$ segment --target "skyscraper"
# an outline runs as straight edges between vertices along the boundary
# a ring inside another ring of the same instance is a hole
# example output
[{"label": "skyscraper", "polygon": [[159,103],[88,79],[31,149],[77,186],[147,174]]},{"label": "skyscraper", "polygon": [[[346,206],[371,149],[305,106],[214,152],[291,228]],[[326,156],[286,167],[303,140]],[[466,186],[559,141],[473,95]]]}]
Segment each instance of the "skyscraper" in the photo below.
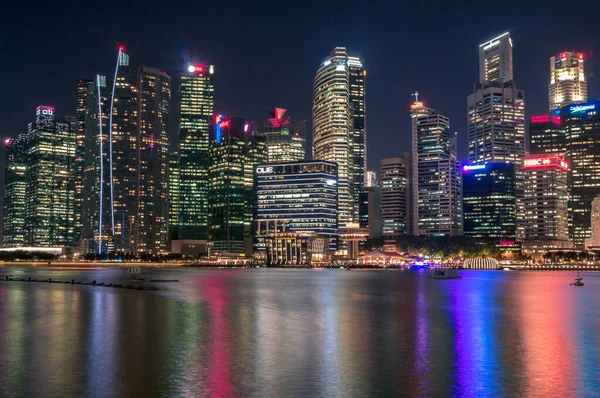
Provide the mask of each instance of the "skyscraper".
[{"label": "skyscraper", "polygon": [[306,148],[305,144],[306,138],[306,120],[300,120],[296,121],[284,116],[288,110],[281,108],[276,108],[270,112],[271,118],[262,122],[262,124],[259,129],[260,134],[265,137],[267,146],[267,162],[271,163],[292,162],[305,160],[306,156]]},{"label": "skyscraper", "polygon": [[78,244],[82,243],[84,197],[85,195],[84,190],[85,186],[84,181],[85,159],[85,141],[86,125],[87,103],[88,93],[94,80],[84,79],[78,79],[76,87],[76,125],[75,138],[76,142],[74,172],[74,185],[75,189],[74,204],[74,243]]},{"label": "skyscraper", "polygon": [[111,89],[103,76],[98,76],[88,95],[88,118],[86,136],[86,192],[91,194],[85,206],[85,237],[88,243],[88,250],[94,253],[116,251],[130,254],[157,253],[166,251],[168,214],[168,158],[171,123],[170,114],[171,86],[170,77],[158,69],[130,65],[128,55],[120,48]]},{"label": "skyscraper", "polygon": [[[387,240],[393,240],[402,235],[410,234],[410,204],[409,200],[410,192],[410,153],[404,153],[401,157],[384,159],[381,160],[381,187],[380,194],[381,206],[380,210],[381,214],[380,219],[381,236]],[[376,235],[377,231],[371,230],[370,234]],[[369,195],[370,199],[374,195]],[[377,227],[374,224],[372,228]]]},{"label": "skyscraper", "polygon": [[364,81],[365,73],[359,58],[349,57],[344,47],[336,47],[325,61],[319,67],[313,85],[313,159],[335,162],[338,166],[339,224],[343,226],[348,223],[358,222],[358,206],[360,190],[355,187],[363,187],[366,161],[365,108],[365,96]]},{"label": "skyscraper", "polygon": [[548,87],[549,103],[549,108],[550,112],[570,104],[582,103],[587,101],[587,83],[585,79],[584,60],[584,54],[575,52],[563,52],[550,57],[550,83]]},{"label": "skyscraper", "polygon": [[566,137],[564,129],[561,123],[560,116],[553,114],[551,115],[535,115],[530,118],[529,131],[529,151],[530,155],[543,156],[564,156],[566,152]]},{"label": "skyscraper", "polygon": [[5,140],[6,153],[5,164],[4,208],[3,229],[3,241],[2,243],[4,247],[16,247],[25,245],[26,190],[27,184],[26,174],[27,169],[26,142],[27,138],[25,134],[21,134],[18,138],[10,138]]},{"label": "skyscraper", "polygon": [[179,239],[179,218],[181,214],[180,197],[180,180],[179,153],[175,151],[170,154],[169,179],[169,239],[174,240]]},{"label": "skyscraper", "polygon": [[525,154],[524,99],[524,91],[517,88],[513,78],[512,53],[512,43],[508,32],[479,46],[480,74],[480,81],[476,85],[474,93],[468,96],[468,129],[469,151],[468,157],[470,165],[494,161],[503,161],[520,165]]},{"label": "skyscraper", "polygon": [[418,102],[418,93],[415,93],[416,101],[411,105],[412,137],[412,196],[413,226],[415,235],[436,236],[454,236],[462,234],[462,191],[460,165],[457,159],[455,144],[452,143],[454,136],[450,132],[449,119],[436,110],[424,106],[422,102]]},{"label": "skyscraper", "polygon": [[590,216],[592,200],[600,194],[600,149],[600,102],[589,102],[589,103],[569,105],[560,109],[560,119],[564,125],[566,134],[566,159],[569,167],[568,178],[568,185],[570,197],[569,202],[569,215],[570,219],[569,230],[570,236],[574,244],[578,247],[583,247],[585,240],[590,237]]},{"label": "skyscraper", "polygon": [[204,240],[208,238],[208,178],[209,156],[209,132],[214,113],[214,66],[192,65],[188,67],[188,72],[182,75],[179,90],[179,102],[180,122],[179,129],[180,203],[186,204],[180,208],[181,213],[178,218],[180,239],[197,239]]},{"label": "skyscraper", "polygon": [[252,132],[251,125],[241,118],[228,118],[218,115],[215,119],[214,127],[211,131],[210,143],[209,190],[208,200],[209,210],[208,218],[209,238],[212,243],[212,251],[216,253],[228,253],[251,254],[253,246],[252,225],[255,205],[254,182],[254,170],[256,165],[266,161],[266,145],[263,137],[256,135]]},{"label": "skyscraper", "polygon": [[25,154],[26,160],[25,222],[25,244],[33,246],[66,246],[73,243],[74,213],[74,176],[75,152],[75,117],[66,117],[61,120],[55,120],[53,107],[41,105],[36,108],[36,118],[34,122],[29,124]]},{"label": "skyscraper", "polygon": [[568,219],[567,162],[557,157],[547,157],[525,157],[523,166],[524,180],[524,243],[528,248],[542,250],[557,248],[567,248],[572,245],[568,237]]}]

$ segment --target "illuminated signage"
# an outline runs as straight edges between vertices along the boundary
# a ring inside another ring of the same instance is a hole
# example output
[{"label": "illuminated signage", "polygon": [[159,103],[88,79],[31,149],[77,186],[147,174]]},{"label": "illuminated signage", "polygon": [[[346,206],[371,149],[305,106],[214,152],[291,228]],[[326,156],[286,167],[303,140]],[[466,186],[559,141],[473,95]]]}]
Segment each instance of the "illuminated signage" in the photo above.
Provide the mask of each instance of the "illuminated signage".
[{"label": "illuminated signage", "polygon": [[552,120],[551,120],[553,124],[558,125],[562,124],[561,123],[561,120],[559,116],[554,116],[556,115],[552,116]]},{"label": "illuminated signage", "polygon": [[492,47],[497,46],[500,44],[500,41],[498,40],[494,41],[493,41],[483,47],[483,50],[486,51],[491,49]]},{"label": "illuminated signage", "polygon": [[272,173],[273,171],[273,167],[257,167],[256,172],[258,174],[265,174]]},{"label": "illuminated signage", "polygon": [[202,66],[197,66],[191,65],[189,66],[188,67],[188,72],[193,73],[203,73],[204,71],[204,67]]},{"label": "illuminated signage", "polygon": [[515,242],[513,241],[501,241],[500,240],[499,245],[506,246],[510,246],[515,245]]},{"label": "illuminated signage", "polygon": [[222,136],[221,129],[221,122],[223,121],[224,117],[223,115],[218,115],[216,116],[215,117],[215,140],[217,144],[221,143]]},{"label": "illuminated signage", "polygon": [[586,105],[574,105],[569,108],[570,112],[573,113],[577,113],[586,111],[593,110],[596,108],[596,104],[590,104]]},{"label": "illuminated signage", "polygon": [[542,167],[551,166],[549,167],[555,166],[567,171],[568,167],[567,162],[559,158],[553,157],[548,157],[546,158],[534,158],[524,159],[524,168],[531,168]]},{"label": "illuminated signage", "polygon": [[541,115],[537,116],[532,116],[531,119],[531,123],[546,123],[550,121],[550,119],[548,115]]},{"label": "illuminated signage", "polygon": [[45,106],[38,106],[36,110],[36,115],[39,116],[39,115],[52,116],[54,113],[54,109],[53,107]]},{"label": "illuminated signage", "polygon": [[331,64],[331,60],[326,60],[325,62],[324,60],[323,66],[327,66]]},{"label": "illuminated signage", "polygon": [[463,170],[465,171],[478,170],[485,169],[486,167],[486,165],[484,164],[480,165],[467,165],[463,166]]}]

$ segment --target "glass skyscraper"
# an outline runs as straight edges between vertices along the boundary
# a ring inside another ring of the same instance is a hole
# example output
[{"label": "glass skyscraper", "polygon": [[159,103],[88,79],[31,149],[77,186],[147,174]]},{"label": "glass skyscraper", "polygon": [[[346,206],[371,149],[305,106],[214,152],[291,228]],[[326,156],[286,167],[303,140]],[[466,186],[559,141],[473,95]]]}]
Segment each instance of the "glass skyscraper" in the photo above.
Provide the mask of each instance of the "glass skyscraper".
[{"label": "glass skyscraper", "polygon": [[190,65],[186,74],[182,74],[179,89],[179,202],[185,205],[180,207],[180,213],[178,218],[179,234],[179,239],[199,239],[204,240],[208,238],[208,190],[209,182],[208,178],[209,158],[209,132],[214,114],[214,65]]},{"label": "glass skyscraper", "polygon": [[381,236],[386,239],[395,240],[398,236],[410,234],[410,172],[411,166],[409,153],[405,153],[402,157],[382,159],[380,176],[381,180],[380,199],[381,203],[380,214]]},{"label": "glass skyscraper", "polygon": [[25,223],[26,209],[27,165],[26,146],[27,138],[24,133],[17,138],[12,138],[6,139],[4,143],[6,148],[5,167],[4,202],[3,235],[3,241],[2,243],[4,247],[16,247],[25,245]]},{"label": "glass skyscraper", "polygon": [[274,163],[300,161],[305,160],[306,156],[306,148],[305,144],[306,138],[306,120],[292,120],[288,117],[285,117],[287,110],[282,108],[276,108],[270,112],[271,118],[262,122],[259,133],[265,137],[267,146],[267,163]]}]

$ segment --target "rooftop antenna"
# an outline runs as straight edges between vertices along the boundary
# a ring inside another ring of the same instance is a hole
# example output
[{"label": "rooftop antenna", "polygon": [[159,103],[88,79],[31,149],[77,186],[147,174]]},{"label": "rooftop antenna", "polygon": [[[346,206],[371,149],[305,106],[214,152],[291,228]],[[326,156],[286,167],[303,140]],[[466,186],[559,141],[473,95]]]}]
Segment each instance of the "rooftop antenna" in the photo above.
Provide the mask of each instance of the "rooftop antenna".
[{"label": "rooftop antenna", "polygon": [[419,95],[418,91],[415,91],[415,93],[410,94],[415,97],[415,102],[419,102],[418,99],[418,95]]}]

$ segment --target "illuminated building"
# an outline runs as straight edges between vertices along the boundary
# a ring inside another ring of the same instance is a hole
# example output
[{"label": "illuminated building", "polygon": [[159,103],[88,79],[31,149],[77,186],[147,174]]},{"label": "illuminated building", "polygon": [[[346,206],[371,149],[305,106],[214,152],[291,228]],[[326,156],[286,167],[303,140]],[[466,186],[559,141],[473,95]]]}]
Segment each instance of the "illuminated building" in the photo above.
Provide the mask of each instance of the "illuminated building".
[{"label": "illuminated building", "polygon": [[566,161],[556,157],[531,157],[524,159],[523,171],[524,177],[524,243],[526,247],[536,249],[571,248],[571,243],[568,237],[568,202],[567,179],[568,168]]},{"label": "illuminated building", "polygon": [[[409,200],[410,192],[410,154],[406,153],[401,156],[403,157],[383,159],[381,161],[381,183],[380,198],[381,202],[380,215],[380,220],[381,236],[385,239],[394,241],[398,236],[403,235],[410,234],[410,204]],[[376,236],[376,225],[372,225],[370,234]]]},{"label": "illuminated building", "polygon": [[343,250],[337,252],[336,255],[340,255],[343,258],[351,260],[355,260],[358,258],[360,249],[369,235],[369,231],[368,228],[361,228],[358,223],[350,223],[338,229],[338,238],[344,248]]},{"label": "illuminated building", "polygon": [[535,115],[530,118],[529,131],[529,151],[530,155],[543,156],[564,156],[566,152],[566,137],[564,129],[561,125],[560,116],[554,114],[552,115]]},{"label": "illuminated building", "polygon": [[257,199],[256,222],[257,249],[262,247],[262,236],[271,232],[292,231],[310,231],[329,239],[333,251],[336,247],[338,227],[337,208],[337,168],[334,163],[321,161],[304,161],[272,164],[261,164],[255,167]]},{"label": "illuminated building", "polygon": [[516,239],[516,222],[515,217],[516,201],[515,178],[515,165],[511,163],[498,163],[463,166],[463,189],[464,235],[468,237],[493,240]]},{"label": "illuminated building", "polygon": [[[209,233],[213,253],[230,253],[251,254],[253,246],[252,224],[255,205],[254,186],[254,170],[256,165],[265,163],[266,157],[266,145],[263,138],[252,133],[251,125],[241,118],[224,118],[219,114],[215,119],[214,127],[211,131],[209,147],[210,153],[208,205],[209,209],[208,219]],[[181,206],[185,206],[185,202],[181,202]]]},{"label": "illuminated building", "polygon": [[67,246],[73,244],[74,212],[74,183],[75,145],[75,130],[76,124],[75,117],[66,117],[62,120],[56,120],[54,116],[54,107],[39,105],[36,110],[36,118],[34,122],[29,124],[25,148],[26,166],[25,219],[25,244],[31,246]]},{"label": "illuminated building", "polygon": [[169,179],[169,240],[179,240],[179,218],[181,214],[180,199],[180,180],[179,153],[175,151],[170,154]]},{"label": "illuminated building", "polygon": [[[367,202],[368,210],[368,221],[367,226],[369,230],[369,238],[381,238],[382,230],[382,202],[381,187],[377,185],[366,187],[368,199],[367,197],[368,203]],[[364,224],[361,224],[361,227],[364,228]]]},{"label": "illuminated building", "polygon": [[365,187],[371,187],[376,186],[378,185],[377,174],[376,172],[372,170],[368,170],[366,174],[365,181]]},{"label": "illuminated building", "polygon": [[193,65],[188,67],[188,72],[182,75],[179,88],[179,117],[180,193],[180,203],[186,204],[180,208],[181,213],[178,218],[180,239],[207,239],[208,235],[208,178],[209,156],[209,133],[214,113],[214,66]]},{"label": "illuminated building", "polygon": [[85,141],[86,125],[87,103],[88,93],[93,80],[83,79],[78,79],[76,87],[76,126],[75,137],[76,143],[74,173],[74,186],[75,190],[74,203],[74,242],[80,245],[82,237],[84,207],[85,187],[84,179],[85,161]]},{"label": "illuminated building", "polygon": [[365,72],[359,58],[349,57],[344,47],[336,47],[318,69],[313,86],[313,159],[338,163],[339,226],[357,221],[359,196],[363,186],[366,163],[365,102]]},{"label": "illuminated building", "polygon": [[[368,170],[365,176],[365,184],[359,194],[359,200],[358,204],[359,214],[359,224],[361,228],[369,228],[370,223],[374,229],[375,225],[379,224],[377,235],[380,235],[380,212],[379,208],[380,204],[380,194],[379,189],[375,194],[375,188],[378,188],[377,176],[375,171]],[[377,212],[373,211],[371,204],[375,199],[377,206]],[[372,223],[369,219],[373,217],[377,218]]]},{"label": "illuminated building", "polygon": [[302,266],[315,265],[328,262],[329,256],[329,249],[330,243],[328,238],[318,236],[316,232],[304,231],[296,232],[271,232],[265,235],[266,259],[267,266],[284,266],[288,265],[297,266]]},{"label": "illuminated building", "polygon": [[517,88],[513,80],[512,43],[509,34],[506,33],[479,46],[480,80],[477,85],[474,93],[468,96],[468,118],[469,164],[476,164],[494,161],[503,161],[520,165],[525,154],[524,99],[524,91]]},{"label": "illuminated building", "polygon": [[305,145],[306,127],[306,121],[293,121],[289,117],[285,117],[286,109],[276,108],[272,111],[270,111],[271,117],[263,122],[259,130],[261,135],[265,136],[267,147],[267,163],[273,163],[302,161],[306,159],[306,149]]},{"label": "illuminated building", "polygon": [[26,189],[27,183],[26,176],[27,168],[26,145],[27,136],[23,134],[16,138],[9,138],[4,141],[6,150],[5,155],[5,171],[3,233],[3,247],[16,247],[23,246],[25,242]]},{"label": "illuminated building", "polygon": [[591,208],[591,218],[590,222],[591,228],[591,237],[585,240],[585,245],[586,249],[590,249],[596,251],[600,250],[600,196],[598,196],[592,201]]},{"label": "illuminated building", "polygon": [[570,104],[582,103],[588,101],[587,92],[587,83],[585,79],[584,62],[584,54],[575,52],[563,52],[550,57],[550,83],[548,87],[549,101],[549,108],[550,112]]},{"label": "illuminated building", "polygon": [[569,215],[570,219],[569,234],[575,246],[582,247],[586,239],[590,237],[590,219],[591,203],[600,193],[600,149],[600,102],[590,102],[582,104],[574,104],[561,108],[560,115],[566,134],[566,158],[569,167],[568,180],[568,185],[570,197],[569,204]]},{"label": "illuminated building", "polygon": [[147,67],[130,65],[128,55],[120,47],[112,85],[100,74],[90,88],[87,102],[85,187],[88,197],[84,202],[84,238],[89,252],[104,253],[115,251],[128,254],[158,253],[166,251],[168,228],[168,175],[171,122],[170,116],[171,84],[170,77],[160,70]]},{"label": "illuminated building", "polygon": [[413,231],[415,235],[428,236],[456,236],[462,234],[462,204],[461,197],[462,191],[461,182],[460,165],[456,158],[456,150],[454,137],[449,130],[450,126],[448,118],[435,110],[424,106],[422,102],[418,102],[418,93],[415,93],[416,101],[411,105],[412,137],[412,191]]}]

